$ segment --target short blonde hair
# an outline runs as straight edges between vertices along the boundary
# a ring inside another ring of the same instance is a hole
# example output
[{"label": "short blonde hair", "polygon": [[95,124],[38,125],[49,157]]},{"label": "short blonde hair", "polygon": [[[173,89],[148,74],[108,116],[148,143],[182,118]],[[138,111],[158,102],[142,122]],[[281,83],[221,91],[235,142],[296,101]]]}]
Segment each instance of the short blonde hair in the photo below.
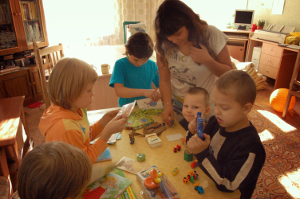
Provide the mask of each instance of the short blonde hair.
[{"label": "short blonde hair", "polygon": [[203,95],[204,99],[205,106],[207,109],[210,105],[210,98],[209,94],[206,89],[205,89],[201,87],[191,87],[187,92],[186,94],[197,95],[195,94]]},{"label": "short blonde hair", "polygon": [[48,142],[37,146],[24,157],[18,175],[18,194],[21,199],[64,199],[68,198],[73,199],[77,198],[83,191],[90,179],[92,170],[92,165],[86,153],[82,150],[69,144],[62,142]]},{"label": "short blonde hair", "polygon": [[51,72],[48,84],[48,92],[50,97],[50,101],[54,104],[62,107],[66,109],[71,109],[71,103],[77,99],[85,88],[86,88],[88,84],[96,82],[98,76],[95,70],[92,66],[85,62],[79,59],[75,58],[64,58],[59,60]]},{"label": "short blonde hair", "polygon": [[247,72],[240,70],[234,70],[236,69],[225,72],[215,83],[215,86],[222,94],[227,95],[231,95],[235,97],[235,101],[239,103],[242,107],[248,103],[254,104],[256,96],[256,85],[253,79]]}]

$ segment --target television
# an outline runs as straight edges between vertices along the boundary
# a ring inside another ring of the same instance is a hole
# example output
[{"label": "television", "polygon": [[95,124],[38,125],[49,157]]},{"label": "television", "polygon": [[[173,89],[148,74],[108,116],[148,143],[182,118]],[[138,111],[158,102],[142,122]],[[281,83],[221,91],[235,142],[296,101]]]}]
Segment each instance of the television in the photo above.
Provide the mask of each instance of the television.
[{"label": "television", "polygon": [[234,21],[234,25],[238,25],[238,29],[241,30],[246,30],[246,27],[249,26],[251,27],[253,22],[254,14],[254,10],[235,10]]}]

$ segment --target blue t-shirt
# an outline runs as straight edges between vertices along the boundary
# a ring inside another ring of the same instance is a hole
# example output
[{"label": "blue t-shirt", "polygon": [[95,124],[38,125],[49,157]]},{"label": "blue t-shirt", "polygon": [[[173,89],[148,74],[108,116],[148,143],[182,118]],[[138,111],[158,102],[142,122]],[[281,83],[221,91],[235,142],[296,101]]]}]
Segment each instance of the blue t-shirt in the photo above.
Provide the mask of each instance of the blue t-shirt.
[{"label": "blue t-shirt", "polygon": [[[156,87],[159,87],[159,75],[157,65],[152,60],[148,60],[146,63],[139,67],[137,67],[130,63],[126,56],[117,61],[116,61],[110,81],[109,86],[113,88],[115,83],[119,83],[124,85],[124,87],[136,89],[152,89],[151,83],[153,82]],[[135,100],[146,98],[143,96],[139,96],[141,97],[127,98],[119,98],[119,105],[120,107],[124,105],[132,102]]]}]

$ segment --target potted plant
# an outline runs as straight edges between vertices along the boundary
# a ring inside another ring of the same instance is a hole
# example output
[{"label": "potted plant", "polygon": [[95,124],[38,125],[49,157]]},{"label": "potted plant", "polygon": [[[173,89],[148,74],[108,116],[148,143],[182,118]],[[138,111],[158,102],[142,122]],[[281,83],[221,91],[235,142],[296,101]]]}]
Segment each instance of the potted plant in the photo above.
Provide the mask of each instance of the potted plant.
[{"label": "potted plant", "polygon": [[258,21],[258,25],[257,29],[263,29],[263,28],[265,24],[265,20],[260,20]]}]

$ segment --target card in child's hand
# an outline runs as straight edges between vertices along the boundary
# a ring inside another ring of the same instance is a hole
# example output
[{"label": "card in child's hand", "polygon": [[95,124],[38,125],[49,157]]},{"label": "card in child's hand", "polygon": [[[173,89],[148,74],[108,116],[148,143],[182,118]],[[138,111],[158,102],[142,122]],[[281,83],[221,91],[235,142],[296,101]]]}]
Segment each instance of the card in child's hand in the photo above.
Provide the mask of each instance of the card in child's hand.
[{"label": "card in child's hand", "polygon": [[136,102],[136,99],[134,102],[126,104],[122,106],[120,111],[122,115],[122,117],[129,117],[132,111],[135,106]]}]

